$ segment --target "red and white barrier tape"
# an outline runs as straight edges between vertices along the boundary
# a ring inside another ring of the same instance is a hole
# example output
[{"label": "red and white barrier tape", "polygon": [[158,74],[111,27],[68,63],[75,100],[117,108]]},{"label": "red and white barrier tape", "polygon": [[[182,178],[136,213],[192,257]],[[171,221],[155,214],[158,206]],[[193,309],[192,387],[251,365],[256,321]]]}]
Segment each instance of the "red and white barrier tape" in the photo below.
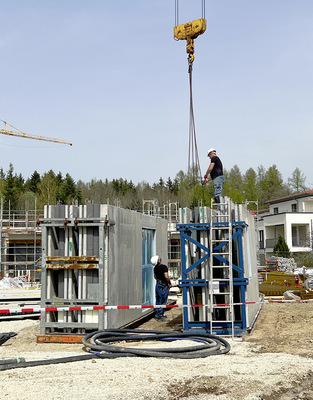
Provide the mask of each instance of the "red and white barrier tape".
[{"label": "red and white barrier tape", "polygon": [[[210,305],[206,304],[176,305],[178,304],[170,305],[136,305],[102,306],[80,306],[58,307],[51,307],[41,308],[43,307],[25,308],[0,309],[0,314],[32,313],[51,312],[85,311],[113,310],[132,309],[151,309],[162,308],[166,309],[177,308],[210,307]],[[232,306],[242,305],[246,305],[266,303],[281,303],[304,302],[309,302],[313,301],[313,299],[307,299],[301,300],[303,299],[295,299],[291,300],[265,300],[257,302],[253,302],[233,303]],[[220,304],[214,304],[213,307],[214,308],[232,305],[228,303],[222,303]]]}]

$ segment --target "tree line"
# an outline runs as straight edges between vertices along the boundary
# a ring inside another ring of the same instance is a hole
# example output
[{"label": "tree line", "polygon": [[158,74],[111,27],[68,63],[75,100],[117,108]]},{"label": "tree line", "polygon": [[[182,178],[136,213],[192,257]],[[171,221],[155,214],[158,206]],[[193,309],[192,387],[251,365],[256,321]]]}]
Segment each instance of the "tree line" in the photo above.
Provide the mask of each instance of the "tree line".
[{"label": "tree line", "polygon": [[[41,175],[35,170],[29,178],[25,179],[21,173],[17,174],[14,170],[13,164],[10,164],[8,171],[4,172],[3,168],[0,168],[0,195],[3,200],[3,210],[25,210],[43,209],[44,205],[66,204],[107,203],[138,211],[142,210],[143,200],[158,200],[158,204],[162,206],[171,202],[178,202],[180,207],[204,205],[209,206],[213,195],[213,185],[210,183],[204,186],[193,174],[179,171],[173,179],[169,176],[166,181],[161,177],[157,183],[150,184],[144,180],[136,185],[131,181],[121,178],[111,180],[105,179],[93,179],[87,183],[79,179],[76,183],[69,173],[64,175],[60,172],[56,173],[51,170]],[[306,183],[306,177],[297,167],[287,182],[283,181],[282,175],[275,164],[266,169],[261,165],[255,170],[251,167],[243,174],[236,164],[228,171],[223,171],[226,179],[223,189],[223,195],[229,196],[236,203],[242,203],[247,200],[253,202],[248,206],[252,209],[256,208],[254,201],[258,201],[259,209],[266,208],[266,201],[272,199],[307,190]]]}]

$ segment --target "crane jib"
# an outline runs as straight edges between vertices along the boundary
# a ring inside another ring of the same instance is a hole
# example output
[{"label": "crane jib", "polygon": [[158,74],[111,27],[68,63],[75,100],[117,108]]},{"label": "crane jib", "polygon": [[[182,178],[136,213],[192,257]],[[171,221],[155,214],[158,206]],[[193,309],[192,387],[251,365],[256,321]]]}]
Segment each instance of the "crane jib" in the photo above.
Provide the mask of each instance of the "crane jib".
[{"label": "crane jib", "polygon": [[5,127],[4,129],[0,129],[0,134],[2,134],[30,139],[46,141],[57,143],[64,144],[72,146],[72,143],[68,141],[60,139],[55,138],[51,138],[43,136],[36,135],[24,133],[11,125],[9,125],[13,128],[18,130],[16,131],[8,130],[7,127],[8,123],[2,120],[1,121],[5,123]]}]

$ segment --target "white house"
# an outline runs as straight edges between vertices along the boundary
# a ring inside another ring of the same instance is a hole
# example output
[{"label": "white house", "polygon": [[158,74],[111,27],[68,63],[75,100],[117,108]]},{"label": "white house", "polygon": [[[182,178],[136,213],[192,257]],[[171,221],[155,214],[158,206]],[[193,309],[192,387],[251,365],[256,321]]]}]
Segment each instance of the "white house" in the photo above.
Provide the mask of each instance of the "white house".
[{"label": "white house", "polygon": [[308,191],[270,200],[266,202],[269,206],[269,209],[260,212],[258,218],[259,251],[259,255],[267,257],[273,252],[273,248],[277,241],[279,236],[283,237],[292,253],[303,252],[308,252],[312,251],[313,219],[313,190]]}]

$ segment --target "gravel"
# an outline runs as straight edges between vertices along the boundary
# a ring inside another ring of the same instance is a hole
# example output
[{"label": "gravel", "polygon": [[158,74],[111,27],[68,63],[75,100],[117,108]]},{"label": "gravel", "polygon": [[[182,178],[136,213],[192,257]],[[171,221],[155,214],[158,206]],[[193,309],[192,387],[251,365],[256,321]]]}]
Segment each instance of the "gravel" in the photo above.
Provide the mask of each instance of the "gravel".
[{"label": "gravel", "polygon": [[[313,357],[305,353],[293,354],[287,348],[268,351],[264,346],[265,340],[260,333],[264,327],[256,327],[248,337],[238,338],[224,338],[231,344],[231,351],[227,354],[189,360],[133,357],[112,359],[95,359],[64,364],[41,366],[1,371],[0,387],[1,399],[16,400],[55,400],[87,398],[91,400],[152,399],[227,400],[272,400],[313,399],[312,383]],[[16,331],[18,335],[8,341],[0,347],[0,359],[19,357],[24,357],[27,361],[41,359],[46,359],[84,354],[82,344],[48,344],[36,343],[36,336],[39,332],[39,321],[29,320],[0,322],[0,332]],[[276,315],[282,313],[275,303],[261,309],[261,318],[266,319],[266,313]],[[164,324],[163,330],[171,330],[170,325]],[[270,330],[265,329],[264,335],[270,336]],[[312,312],[312,305],[307,305],[308,311]],[[177,309],[172,317],[177,319]],[[299,310],[295,308],[294,312],[298,315]],[[307,322],[313,325],[310,317]],[[146,329],[151,329],[148,322]],[[289,334],[296,335],[297,331]]]}]

